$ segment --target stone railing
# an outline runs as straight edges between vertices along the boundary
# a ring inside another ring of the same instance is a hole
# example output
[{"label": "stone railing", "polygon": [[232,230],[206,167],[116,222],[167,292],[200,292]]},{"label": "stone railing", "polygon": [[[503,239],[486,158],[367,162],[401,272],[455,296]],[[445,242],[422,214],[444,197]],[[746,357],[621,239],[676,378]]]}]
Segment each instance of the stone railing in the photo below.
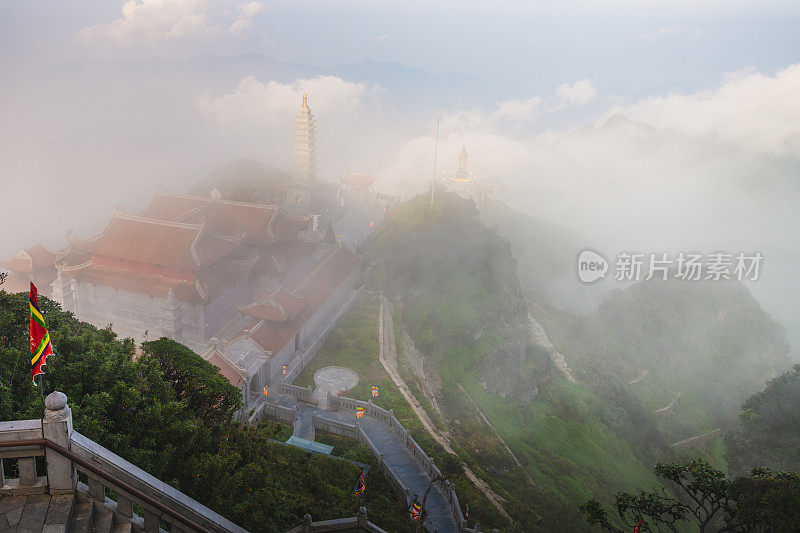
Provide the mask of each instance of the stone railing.
[{"label": "stone railing", "polygon": [[286,383],[281,383],[279,387],[280,394],[284,396],[291,397],[304,402],[316,404],[317,402],[312,396],[312,387],[302,387]]},{"label": "stone railing", "polygon": [[314,429],[346,437],[357,440],[360,440],[360,434],[355,424],[350,424],[336,420],[327,418],[323,414],[319,414],[315,411],[313,415],[312,422]]},{"label": "stone railing", "polygon": [[[171,531],[189,531],[201,528],[211,532],[244,532],[246,531],[176,489],[152,476],[91,440],[74,431],[71,437],[72,450],[74,454],[96,468],[92,469],[82,464],[75,464],[76,471],[87,479],[87,495],[96,502],[107,506],[116,514],[149,531],[158,532],[162,521],[171,525]],[[134,505],[138,506],[143,514],[140,518],[133,513]],[[115,495],[115,500],[106,496],[108,489]],[[200,528],[185,525],[187,520]]]},{"label": "stone railing", "polygon": [[[393,411],[384,409],[372,403],[344,397],[335,396],[328,393],[328,407],[335,410],[351,411],[355,413],[358,407],[364,408],[365,414],[387,425],[403,444],[430,478],[435,479],[435,483],[446,497],[453,517],[460,531],[466,531],[465,526],[466,522],[453,485],[446,480],[432,458],[426,453],[394,415]],[[408,491],[390,470],[388,472],[382,467],[396,491],[401,495],[404,491],[409,504]],[[382,464],[382,457],[377,449],[359,428],[360,440],[366,443]],[[394,484],[399,485],[399,490]]]},{"label": "stone railing", "polygon": [[23,446],[14,445],[15,442],[28,441],[39,441],[43,439],[43,426],[41,420],[23,420],[17,421],[0,422],[0,468],[0,496],[7,495],[19,495],[43,493],[48,489],[46,471],[38,457],[44,457],[46,452],[43,444],[39,444]]},{"label": "stone railing", "polygon": [[278,404],[267,401],[262,401],[254,410],[249,419],[249,423],[253,424],[258,422],[263,418],[267,418],[293,427],[297,411],[296,408],[285,407]]},{"label": "stone railing", "polygon": [[[246,533],[243,529],[172,487],[164,483],[96,443],[73,431],[71,411],[62,392],[54,392],[45,399],[45,415],[43,419],[0,423],[0,451],[4,463],[16,458],[18,478],[4,479],[0,495],[42,492],[49,489],[50,494],[66,494],[80,492],[96,505],[105,507],[113,513],[117,523],[132,525],[147,532],[158,533],[163,524],[168,524],[172,532],[233,533]],[[47,460],[41,464],[42,473],[35,459],[43,454]]]},{"label": "stone railing", "polygon": [[367,519],[367,512],[365,508],[361,506],[356,517],[315,522],[312,521],[311,515],[307,514],[304,517],[303,524],[286,533],[335,532],[355,531],[374,533],[388,533]]},{"label": "stone railing", "polygon": [[405,428],[394,415],[393,411],[384,409],[370,402],[366,402],[349,398],[335,396],[328,393],[328,405],[333,409],[356,412],[358,407],[364,408],[365,414],[387,425],[400,440],[404,446],[412,455],[429,477],[441,476],[441,472],[434,463],[434,459],[426,454],[426,453],[410,434],[410,431]]}]

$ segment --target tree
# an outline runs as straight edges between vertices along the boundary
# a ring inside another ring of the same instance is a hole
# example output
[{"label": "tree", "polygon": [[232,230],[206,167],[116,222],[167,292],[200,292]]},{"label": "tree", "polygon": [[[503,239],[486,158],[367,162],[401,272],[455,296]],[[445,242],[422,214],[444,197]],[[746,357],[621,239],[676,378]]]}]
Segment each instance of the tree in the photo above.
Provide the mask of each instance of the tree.
[{"label": "tree", "polygon": [[231,419],[235,411],[241,408],[242,404],[241,392],[219,373],[218,369],[204,360],[190,349],[183,345],[167,338],[163,338],[156,340],[142,343],[143,357],[153,358],[159,362],[164,377],[170,384],[178,399],[200,418],[213,423],[221,423]]},{"label": "tree", "polygon": [[725,457],[729,467],[734,473],[744,473],[756,466],[761,465],[780,470],[800,471],[800,391],[800,365],[795,365],[793,369],[769,381],[764,389],[752,395],[742,404],[739,416],[739,428],[725,436],[726,453]]},{"label": "tree", "polygon": [[[695,460],[686,465],[673,463],[656,465],[654,472],[672,486],[673,492],[663,486],[657,491],[642,491],[638,494],[623,492],[615,495],[615,507],[620,520],[628,528],[633,528],[641,521],[640,531],[684,531],[687,523],[696,526],[700,532],[712,531],[725,532],[796,531],[800,528],[800,478],[794,473],[773,472],[767,469],[754,469],[749,477],[741,477],[731,480],[703,460]],[[603,506],[594,499],[582,504],[580,509],[589,523],[615,533],[624,531],[612,522]]]}]

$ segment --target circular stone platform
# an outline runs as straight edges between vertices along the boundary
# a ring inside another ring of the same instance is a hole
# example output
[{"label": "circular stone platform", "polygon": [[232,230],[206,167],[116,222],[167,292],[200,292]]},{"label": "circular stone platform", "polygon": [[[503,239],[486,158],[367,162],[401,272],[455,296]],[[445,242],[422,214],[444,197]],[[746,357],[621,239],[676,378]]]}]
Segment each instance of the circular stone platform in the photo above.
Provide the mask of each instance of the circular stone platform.
[{"label": "circular stone platform", "polygon": [[337,395],[339,390],[345,391],[351,389],[356,386],[359,380],[358,374],[352,370],[348,368],[336,366],[328,366],[320,369],[315,372],[313,377],[315,385],[315,389],[312,396],[319,401],[321,405],[327,406],[327,393],[329,392],[333,395]]}]

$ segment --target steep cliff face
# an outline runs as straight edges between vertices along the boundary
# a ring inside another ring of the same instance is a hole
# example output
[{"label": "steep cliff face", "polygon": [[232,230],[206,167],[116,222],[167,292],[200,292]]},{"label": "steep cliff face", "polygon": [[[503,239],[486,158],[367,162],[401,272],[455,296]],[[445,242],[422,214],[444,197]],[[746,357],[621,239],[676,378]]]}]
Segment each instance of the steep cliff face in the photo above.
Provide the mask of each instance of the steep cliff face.
[{"label": "steep cliff face", "polygon": [[[391,214],[378,234],[365,248],[373,269],[373,282],[398,301],[406,329],[415,349],[408,355],[409,363],[417,362],[418,375],[441,374],[446,387],[452,364],[462,364],[480,378],[480,384],[487,392],[504,398],[512,396],[526,400],[535,399],[539,384],[552,376],[546,353],[532,343],[527,307],[516,274],[517,267],[508,242],[483,226],[475,205],[454,195],[442,195],[432,209],[427,198],[419,197],[401,205]],[[436,393],[439,384],[435,378],[429,385]]]},{"label": "steep cliff face", "polygon": [[515,324],[508,328],[504,336],[505,342],[491,349],[482,360],[478,382],[488,392],[504,398],[511,397],[526,403],[539,397],[539,384],[553,377],[553,367],[550,353],[545,346],[534,341],[528,324]]}]

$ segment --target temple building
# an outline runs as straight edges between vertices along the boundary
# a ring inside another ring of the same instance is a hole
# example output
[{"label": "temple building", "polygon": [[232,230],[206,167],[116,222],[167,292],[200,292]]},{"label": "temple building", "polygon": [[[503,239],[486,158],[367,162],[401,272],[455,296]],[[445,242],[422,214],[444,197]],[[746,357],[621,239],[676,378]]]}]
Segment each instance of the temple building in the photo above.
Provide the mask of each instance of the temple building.
[{"label": "temple building", "polygon": [[55,260],[58,254],[48,249],[41,244],[36,244],[18,253],[15,257],[0,263],[0,267],[10,272],[2,287],[6,291],[10,293],[21,292],[27,292],[31,282],[43,290],[42,294],[46,296],[50,295],[50,286],[56,276]]},{"label": "temple building", "polygon": [[131,215],[118,207],[103,230],[89,239],[67,234],[68,247],[55,253],[38,244],[1,265],[11,271],[3,289],[26,292],[32,280],[46,293],[49,285],[54,299],[80,319],[102,327],[110,325],[119,336],[141,340],[167,337],[183,343],[215,365],[243,394],[246,405],[260,394],[264,386],[281,377],[284,365],[292,367],[330,326],[330,322],[351,299],[361,264],[360,258],[337,241],[329,224],[323,231],[313,210],[313,190],[315,182],[314,123],[305,94],[295,127],[294,171],[281,205],[265,205],[224,199],[216,188],[207,197],[159,191],[142,211]]},{"label": "temple building", "polygon": [[360,173],[349,171],[340,181],[340,186],[344,192],[360,195],[366,195],[373,184],[376,178],[368,173]]}]

